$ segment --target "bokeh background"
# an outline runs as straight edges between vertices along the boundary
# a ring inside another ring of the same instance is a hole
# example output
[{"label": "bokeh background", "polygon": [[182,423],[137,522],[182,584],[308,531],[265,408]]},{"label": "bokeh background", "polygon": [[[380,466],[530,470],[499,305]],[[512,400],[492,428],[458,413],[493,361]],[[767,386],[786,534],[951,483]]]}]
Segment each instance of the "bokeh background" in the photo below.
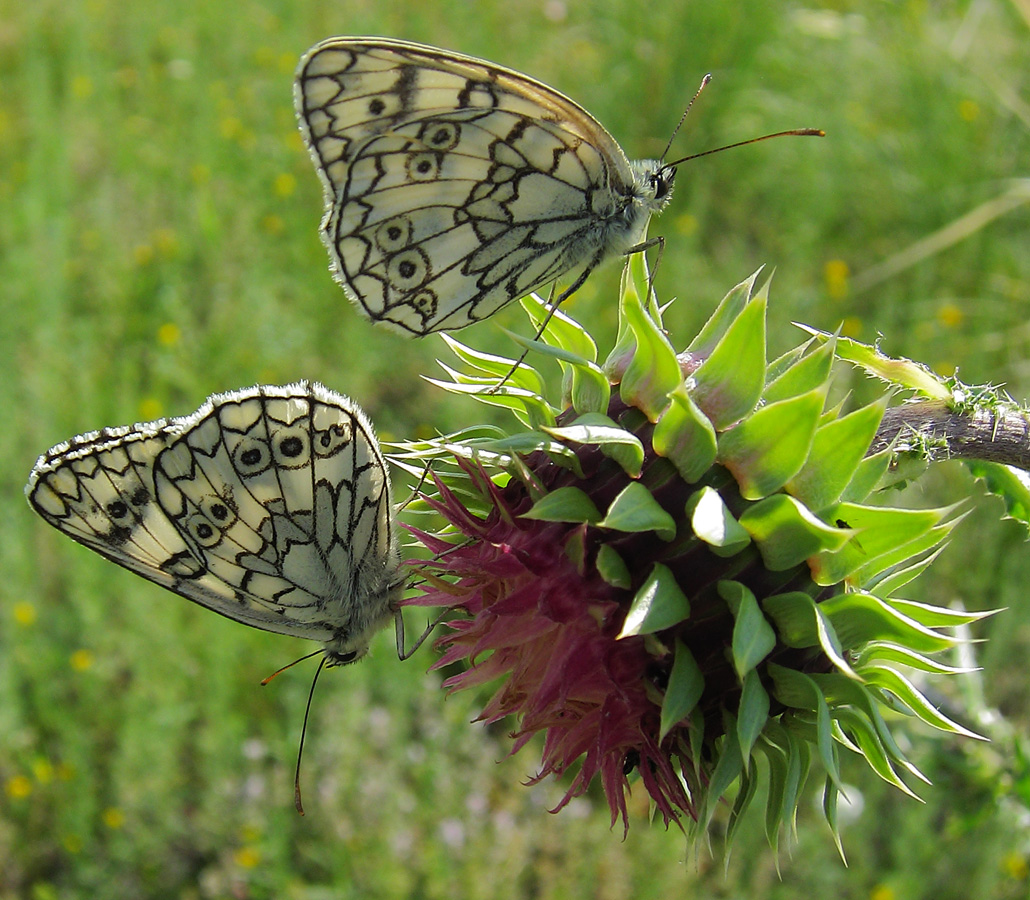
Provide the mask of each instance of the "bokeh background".
[{"label": "bokeh background", "polygon": [[[299,54],[330,34],[376,34],[418,40],[489,58],[553,84],[592,111],[634,157],[658,154],[704,72],[715,76],[675,143],[676,156],[789,127],[824,127],[826,139],[780,139],[683,165],[672,204],[650,230],[668,240],[657,280],[674,343],[684,346],[724,292],[762,265],[775,269],[770,316],[773,351],[799,341],[794,320],[855,336],[973,382],[1004,383],[1017,400],[1030,394],[1030,9],[1025,0],[798,3],[578,0],[368,0],[139,0],[0,0],[0,616],[0,898],[658,897],[1023,898],[1030,895],[1029,743],[1030,553],[1024,535],[957,465],[940,466],[910,503],[971,499],[969,516],[915,597],[1006,610],[976,629],[971,653],[983,671],[938,695],[994,741],[986,745],[908,728],[909,754],[933,781],[920,805],[881,783],[857,761],[845,768],[854,803],[844,826],[845,869],[813,801],[802,808],[792,849],[774,858],[755,819],[726,860],[717,819],[708,852],[650,822],[644,801],[632,804],[629,837],[611,829],[600,793],[550,816],[563,786],[520,784],[534,769],[533,747],[509,760],[506,729],[469,724],[482,697],[443,695],[428,647],[401,664],[386,633],[360,665],[326,673],[318,689],[305,752],[306,819],[293,812],[292,775],[310,670],[295,669],[261,689],[259,680],[311,646],[225,621],[97,558],[34,518],[21,493],[36,454],[79,431],[193,411],[211,391],[312,377],[359,400],[387,439],[425,435],[484,420],[484,408],[445,395],[421,379],[447,351],[436,337],[413,343],[367,325],[332,282],[318,234],[322,192],[295,127],[290,85]],[[606,346],[614,334],[618,264],[592,276],[568,307]],[[512,351],[501,326],[528,330],[516,307],[461,335],[480,349]]]}]

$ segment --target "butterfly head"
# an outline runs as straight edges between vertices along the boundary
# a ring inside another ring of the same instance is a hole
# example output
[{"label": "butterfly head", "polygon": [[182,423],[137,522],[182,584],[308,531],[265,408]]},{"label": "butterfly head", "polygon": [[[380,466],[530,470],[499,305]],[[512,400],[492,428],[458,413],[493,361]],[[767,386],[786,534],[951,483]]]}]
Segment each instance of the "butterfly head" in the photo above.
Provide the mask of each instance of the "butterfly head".
[{"label": "butterfly head", "polygon": [[325,665],[330,668],[349,664],[357,661],[367,654],[367,648],[359,651],[354,650],[345,652],[341,652],[328,648],[324,650],[325,656]]},{"label": "butterfly head", "polygon": [[659,160],[644,160],[632,164],[637,167],[636,178],[640,197],[650,214],[660,213],[668,204],[671,198],[676,169],[674,165],[668,165]]}]

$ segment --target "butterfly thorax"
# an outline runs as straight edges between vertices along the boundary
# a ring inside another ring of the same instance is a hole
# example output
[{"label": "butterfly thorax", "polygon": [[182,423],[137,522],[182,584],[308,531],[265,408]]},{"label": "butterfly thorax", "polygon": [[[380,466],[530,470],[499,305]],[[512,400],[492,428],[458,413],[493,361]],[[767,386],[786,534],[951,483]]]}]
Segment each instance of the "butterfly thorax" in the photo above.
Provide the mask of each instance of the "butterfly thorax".
[{"label": "butterfly thorax", "polygon": [[336,628],[333,638],[324,644],[326,663],[329,667],[344,665],[357,661],[367,655],[372,638],[398,614],[398,604],[403,595],[407,579],[399,575],[399,564],[394,553],[389,565],[382,567],[378,577],[374,579],[368,571],[363,576],[368,585],[363,596],[351,596],[348,602],[350,616],[345,626]]},{"label": "butterfly thorax", "polygon": [[[674,170],[665,168],[661,162],[656,160],[637,160],[629,163],[630,176],[624,183],[611,185],[610,190],[611,207],[607,214],[598,216],[597,225],[589,239],[596,245],[599,257],[606,258],[620,256],[637,247],[645,241],[648,224],[651,216],[660,213],[670,201]],[[589,259],[590,254],[583,253],[581,257]]]}]

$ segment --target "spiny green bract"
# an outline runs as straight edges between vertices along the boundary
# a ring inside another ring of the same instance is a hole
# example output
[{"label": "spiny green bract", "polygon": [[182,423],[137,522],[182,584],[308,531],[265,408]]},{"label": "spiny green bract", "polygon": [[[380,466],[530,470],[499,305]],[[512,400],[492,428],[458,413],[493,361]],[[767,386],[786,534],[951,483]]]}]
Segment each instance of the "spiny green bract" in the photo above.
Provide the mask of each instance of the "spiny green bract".
[{"label": "spiny green bract", "polygon": [[908,794],[911,780],[926,780],[894,741],[884,712],[900,709],[941,730],[977,737],[935,709],[906,672],[959,673],[936,657],[957,644],[953,629],[984,616],[904,600],[896,594],[931,563],[960,517],[955,507],[925,510],[895,508],[869,502],[891,461],[890,451],[867,454],[887,405],[887,397],[849,411],[827,404],[836,359],[873,367],[890,385],[944,397],[944,385],[920,367],[821,333],[770,363],[766,359],[767,284],[756,291],[757,274],[729,292],[692,343],[679,354],[662,328],[660,310],[649,296],[642,256],[636,256],[623,276],[617,344],[601,364],[592,337],[575,320],[532,297],[522,302],[534,325],[546,324],[538,341],[521,341],[537,357],[554,359],[561,368],[563,397],[553,403],[534,368],[497,358],[445,339],[463,366],[435,384],[511,410],[520,426],[510,433],[483,427],[428,441],[400,444],[394,460],[418,475],[430,461],[434,480],[422,505],[447,520],[433,532],[414,531],[436,556],[423,564],[430,583],[411,603],[455,607],[466,614],[440,642],[444,664],[464,660],[467,670],[446,683],[455,688],[502,678],[483,718],[517,717],[516,749],[538,730],[546,734],[541,776],[579,770],[563,804],[600,776],[615,820],[626,815],[625,797],[631,775],[641,781],[666,821],[689,822],[701,834],[724,794],[732,797],[731,837],[764,778],[767,839],[776,847],[782,827],[791,828],[805,781],[813,768],[825,781],[824,812],[835,834],[841,748],[862,756],[876,773]]}]

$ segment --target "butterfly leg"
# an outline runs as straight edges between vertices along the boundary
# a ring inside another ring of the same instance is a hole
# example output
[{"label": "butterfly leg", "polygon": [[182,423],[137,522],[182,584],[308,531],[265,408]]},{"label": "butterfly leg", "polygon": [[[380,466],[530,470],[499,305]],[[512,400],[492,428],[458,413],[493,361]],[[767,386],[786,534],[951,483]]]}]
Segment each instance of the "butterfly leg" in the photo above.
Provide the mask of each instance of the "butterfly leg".
[{"label": "butterfly leg", "polygon": [[395,509],[395,514],[399,514],[411,503],[415,500],[421,490],[432,470],[432,461],[427,461],[419,480],[406,499]]},{"label": "butterfly leg", "polygon": [[665,245],[665,239],[661,235],[648,239],[626,250],[623,255],[627,256],[639,252],[644,252],[653,247],[657,246],[658,250],[654,266],[650,270],[648,276],[648,284],[647,295],[648,301],[657,299],[654,295],[654,282],[663,256]]},{"label": "butterfly leg", "polygon": [[[597,253],[583,270],[573,283],[553,300],[549,299],[549,310],[538,328],[533,340],[538,341],[546,329],[551,319],[562,303],[576,292],[585,282],[588,277],[605,256],[601,253]],[[492,394],[499,390],[524,362],[529,352],[528,347],[521,354],[511,368],[497,384],[486,393]]]},{"label": "butterfly leg", "polygon": [[437,626],[453,611],[454,607],[447,607],[430,623],[408,652],[404,650],[405,637],[404,632],[404,625],[401,608],[395,611],[395,630],[397,651],[400,661],[405,661],[413,656]]}]

